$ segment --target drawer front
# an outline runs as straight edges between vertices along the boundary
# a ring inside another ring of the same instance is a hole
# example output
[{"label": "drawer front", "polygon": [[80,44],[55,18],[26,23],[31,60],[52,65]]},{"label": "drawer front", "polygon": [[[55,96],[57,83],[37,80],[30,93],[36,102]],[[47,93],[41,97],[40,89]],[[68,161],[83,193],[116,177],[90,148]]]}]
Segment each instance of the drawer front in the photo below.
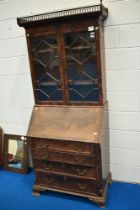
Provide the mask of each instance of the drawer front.
[{"label": "drawer front", "polygon": [[60,151],[73,152],[89,154],[95,155],[96,153],[96,145],[88,143],[82,142],[70,141],[64,140],[66,141],[62,140],[56,140],[40,139],[32,138],[32,147],[37,149],[46,148],[49,150],[56,150]]},{"label": "drawer front", "polygon": [[56,152],[52,151],[53,152],[49,151],[45,150],[47,149],[42,148],[40,149],[32,149],[32,154],[35,159],[42,159],[50,161],[54,161],[55,163],[55,161],[59,162],[79,164],[92,166],[95,165],[96,165],[96,156],[88,156],[72,154]]},{"label": "drawer front", "polygon": [[47,188],[47,187],[52,188],[68,191],[75,192],[83,194],[97,194],[99,189],[97,187],[96,181],[92,180],[80,179],[71,177],[56,175],[49,174],[42,172],[37,172],[36,174],[35,185],[43,186]]},{"label": "drawer front", "polygon": [[97,175],[96,177],[96,167],[98,166],[92,167],[84,166],[68,164],[55,162],[48,161],[44,160],[34,159],[33,163],[35,170],[44,170],[48,172],[52,172],[65,174],[72,175],[87,177],[96,179]]}]

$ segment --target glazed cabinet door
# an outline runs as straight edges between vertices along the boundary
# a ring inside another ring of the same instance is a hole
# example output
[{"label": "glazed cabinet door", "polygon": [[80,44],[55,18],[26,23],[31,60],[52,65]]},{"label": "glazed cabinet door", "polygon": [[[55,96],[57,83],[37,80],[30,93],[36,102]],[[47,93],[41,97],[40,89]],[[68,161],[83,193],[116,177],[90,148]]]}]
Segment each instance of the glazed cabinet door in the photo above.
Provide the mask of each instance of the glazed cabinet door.
[{"label": "glazed cabinet door", "polygon": [[93,25],[89,24],[89,25],[77,27],[77,26],[74,27],[70,30],[65,33],[64,34],[64,40],[66,59],[66,67],[67,89],[69,98],[68,99],[70,104],[76,104],[95,103],[99,103],[100,101],[100,95],[101,91],[100,86],[100,70],[98,65],[97,54],[98,54],[97,50],[98,50],[96,45],[98,45],[98,35],[96,31],[97,27]]},{"label": "glazed cabinet door", "polygon": [[30,33],[27,32],[27,37],[30,60],[32,77],[34,92],[36,104],[63,104],[70,105],[85,104],[98,105],[102,103],[102,96],[101,73],[100,55],[99,44],[99,32],[98,23],[80,21],[72,24],[70,23],[59,26],[58,25],[54,27],[52,25],[48,30],[47,28],[39,29]]},{"label": "glazed cabinet door", "polygon": [[41,104],[48,103],[48,104],[63,103],[63,82],[61,69],[60,52],[58,43],[59,41],[57,36],[55,33],[49,34],[51,33],[44,33],[42,34],[30,34],[28,39],[30,59],[31,66],[32,72],[32,77],[34,90],[35,100],[37,104]]}]

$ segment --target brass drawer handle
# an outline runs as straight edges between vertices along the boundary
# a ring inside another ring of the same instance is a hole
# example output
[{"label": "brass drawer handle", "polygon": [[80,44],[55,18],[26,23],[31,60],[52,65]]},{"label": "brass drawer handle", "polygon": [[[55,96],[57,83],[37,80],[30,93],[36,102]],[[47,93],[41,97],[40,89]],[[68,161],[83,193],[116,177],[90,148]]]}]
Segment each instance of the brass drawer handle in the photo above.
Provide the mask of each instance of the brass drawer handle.
[{"label": "brass drawer handle", "polygon": [[64,181],[67,181],[68,179],[65,175],[63,178]]},{"label": "brass drawer handle", "polygon": [[83,190],[85,190],[89,187],[85,184],[78,183],[79,188]]},{"label": "brass drawer handle", "polygon": [[76,162],[81,164],[84,163],[85,159],[86,158],[76,157],[75,156],[75,160]]},{"label": "brass drawer handle", "polygon": [[36,149],[48,148],[49,146],[49,144],[47,142],[46,144],[42,144],[35,146],[35,150]]},{"label": "brass drawer handle", "polygon": [[78,150],[78,152],[83,152],[85,148],[84,147],[80,147]]},{"label": "brass drawer handle", "polygon": [[49,154],[47,153],[43,155],[43,158],[47,160],[49,158]]},{"label": "brass drawer handle", "polygon": [[54,179],[52,178],[48,179],[47,180],[47,184],[52,184],[54,181]]},{"label": "brass drawer handle", "polygon": [[49,154],[35,154],[35,158],[40,158],[46,160],[49,158]]},{"label": "brass drawer handle", "polygon": [[77,171],[78,175],[85,175],[87,173],[87,169],[83,169],[83,170],[77,168]]},{"label": "brass drawer handle", "polygon": [[52,164],[48,164],[47,167],[45,163],[44,166],[44,168],[48,170],[50,170],[52,168]]},{"label": "brass drawer handle", "polygon": [[62,164],[62,168],[65,169],[66,169],[66,165],[64,164]]},{"label": "brass drawer handle", "polygon": [[45,143],[45,147],[48,148],[49,146],[48,142],[46,145]]},{"label": "brass drawer handle", "polygon": [[68,173],[70,170],[68,166],[63,163],[61,166],[61,167],[64,171]]}]

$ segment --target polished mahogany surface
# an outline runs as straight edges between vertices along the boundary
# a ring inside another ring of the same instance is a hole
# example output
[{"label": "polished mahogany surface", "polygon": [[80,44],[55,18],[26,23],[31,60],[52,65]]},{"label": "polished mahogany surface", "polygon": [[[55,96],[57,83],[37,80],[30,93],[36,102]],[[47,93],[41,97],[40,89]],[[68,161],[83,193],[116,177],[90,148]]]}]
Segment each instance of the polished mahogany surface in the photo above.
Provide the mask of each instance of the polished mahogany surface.
[{"label": "polished mahogany surface", "polygon": [[100,134],[102,119],[103,111],[103,107],[81,107],[59,106],[51,106],[43,107],[35,106],[33,110],[33,111],[27,135],[33,137],[43,138],[58,139],[71,140],[78,141],[82,141],[95,143],[99,143],[100,139]]}]

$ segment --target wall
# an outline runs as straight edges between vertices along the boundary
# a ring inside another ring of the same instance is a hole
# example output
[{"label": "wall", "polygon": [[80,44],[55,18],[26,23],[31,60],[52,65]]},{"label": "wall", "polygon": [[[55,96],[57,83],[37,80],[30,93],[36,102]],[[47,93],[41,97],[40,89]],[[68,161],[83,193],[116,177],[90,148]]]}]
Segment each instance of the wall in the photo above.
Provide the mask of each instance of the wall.
[{"label": "wall", "polygon": [[[140,0],[103,0],[104,5],[108,7],[109,11],[109,16],[105,24],[105,41],[106,63],[107,91],[107,95],[109,102],[109,114],[110,136],[110,150],[108,145],[104,145],[104,152],[109,149],[110,153],[110,163],[111,171],[113,175],[113,179],[140,183],[140,40],[139,36],[140,32],[140,14],[139,10],[140,6]],[[28,1],[14,0],[0,0],[0,84],[0,124],[6,133],[26,134],[32,108],[34,102],[31,83],[27,53],[27,49],[24,32],[23,28],[18,27],[16,23],[16,17],[19,16],[31,15],[37,13],[47,12],[48,11],[92,4],[100,1],[88,0],[82,0],[78,1],[72,0],[32,0]]]}]

